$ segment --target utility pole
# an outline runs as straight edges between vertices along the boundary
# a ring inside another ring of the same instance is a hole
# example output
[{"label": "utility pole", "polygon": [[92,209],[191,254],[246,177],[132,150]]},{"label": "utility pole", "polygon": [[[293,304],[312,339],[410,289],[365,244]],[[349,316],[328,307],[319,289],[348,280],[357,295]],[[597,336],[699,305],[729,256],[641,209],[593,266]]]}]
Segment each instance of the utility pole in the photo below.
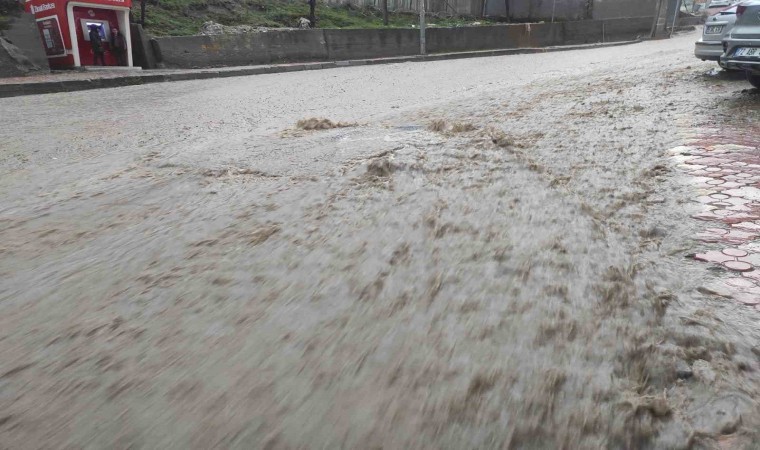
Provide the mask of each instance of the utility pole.
[{"label": "utility pole", "polygon": [[650,37],[654,39],[656,38],[658,33],[658,29],[660,25],[660,21],[662,13],[663,0],[657,0],[656,5],[653,21]]},{"label": "utility pole", "polygon": [[511,21],[510,16],[510,0],[505,0],[505,14],[507,22],[509,22]]},{"label": "utility pole", "polygon": [[316,17],[315,12],[316,4],[316,0],[308,0],[308,2],[310,9],[309,17],[310,25],[311,28],[316,28]]},{"label": "utility pole", "polygon": [[388,0],[382,0],[383,23],[385,27],[387,27],[389,23],[388,12]]},{"label": "utility pole", "polygon": [[673,23],[672,23],[670,32],[670,36],[671,38],[675,30],[679,15],[681,6],[681,0],[677,0],[676,2],[674,15],[673,19]]},{"label": "utility pole", "polygon": [[419,4],[420,24],[420,54],[425,56],[426,52],[426,44],[425,31],[426,27],[425,20],[425,0],[418,0]]}]

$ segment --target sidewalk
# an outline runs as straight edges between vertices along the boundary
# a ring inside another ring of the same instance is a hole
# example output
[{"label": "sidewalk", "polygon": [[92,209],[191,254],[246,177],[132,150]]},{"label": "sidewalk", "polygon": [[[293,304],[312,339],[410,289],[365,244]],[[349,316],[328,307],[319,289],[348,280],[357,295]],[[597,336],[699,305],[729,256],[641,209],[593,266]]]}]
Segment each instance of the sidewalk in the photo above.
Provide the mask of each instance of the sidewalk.
[{"label": "sidewalk", "polygon": [[367,65],[430,61],[550,52],[608,47],[632,44],[641,40],[619,42],[534,48],[523,48],[450,53],[342,61],[298,63],[201,69],[167,69],[136,71],[113,70],[58,72],[24,77],[0,78],[0,98],[116,87],[154,83],[255,75]]}]

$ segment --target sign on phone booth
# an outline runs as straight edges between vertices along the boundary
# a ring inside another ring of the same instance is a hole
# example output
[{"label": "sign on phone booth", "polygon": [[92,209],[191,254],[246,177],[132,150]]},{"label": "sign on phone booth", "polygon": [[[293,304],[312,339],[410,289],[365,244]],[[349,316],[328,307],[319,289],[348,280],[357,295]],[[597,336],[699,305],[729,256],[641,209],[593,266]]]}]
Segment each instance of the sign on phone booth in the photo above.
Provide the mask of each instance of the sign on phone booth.
[{"label": "sign on phone booth", "polygon": [[66,55],[66,50],[63,43],[63,37],[61,31],[60,24],[56,16],[42,18],[37,20],[37,25],[40,31],[45,49],[48,58],[53,57],[61,57]]},{"label": "sign on phone booth", "polygon": [[51,68],[56,69],[95,65],[118,66],[132,66],[131,36],[129,24],[129,12],[132,0],[27,0],[26,10],[35,16],[42,42]]}]

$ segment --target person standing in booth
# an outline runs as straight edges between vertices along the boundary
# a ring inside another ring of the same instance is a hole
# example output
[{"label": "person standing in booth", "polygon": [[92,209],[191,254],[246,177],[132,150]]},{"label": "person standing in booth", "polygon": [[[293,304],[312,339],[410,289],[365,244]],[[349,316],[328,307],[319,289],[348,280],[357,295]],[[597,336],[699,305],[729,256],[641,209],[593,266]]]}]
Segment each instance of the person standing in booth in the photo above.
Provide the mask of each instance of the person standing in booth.
[{"label": "person standing in booth", "polygon": [[126,52],[127,50],[126,41],[124,37],[117,28],[113,28],[111,35],[111,43],[110,41],[111,50],[116,58],[118,66],[127,66],[126,56],[127,56]]},{"label": "person standing in booth", "polygon": [[93,65],[97,65],[98,58],[99,59],[104,67],[106,65],[105,61],[103,43],[100,34],[98,25],[91,25],[89,33],[90,42],[92,47],[93,55]]}]

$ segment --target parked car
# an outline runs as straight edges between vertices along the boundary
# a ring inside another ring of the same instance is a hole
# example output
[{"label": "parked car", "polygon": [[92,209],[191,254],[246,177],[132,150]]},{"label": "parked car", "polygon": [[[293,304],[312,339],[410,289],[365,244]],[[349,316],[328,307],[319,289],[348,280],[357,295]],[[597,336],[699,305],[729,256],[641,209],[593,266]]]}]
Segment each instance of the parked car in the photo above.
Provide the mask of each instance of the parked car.
[{"label": "parked car", "polygon": [[749,0],[738,5],[736,13],[737,19],[731,32],[724,40],[724,54],[721,59],[722,64],[730,69],[744,70],[750,83],[760,89],[760,0]]},{"label": "parked car", "polygon": [[715,0],[707,5],[704,11],[708,17],[737,4],[741,2],[741,0]]},{"label": "parked car", "polygon": [[702,37],[695,43],[695,56],[704,61],[715,61],[721,64],[720,59],[723,54],[723,39],[729,34],[735,23],[737,6],[734,6],[709,17],[704,25]]}]

